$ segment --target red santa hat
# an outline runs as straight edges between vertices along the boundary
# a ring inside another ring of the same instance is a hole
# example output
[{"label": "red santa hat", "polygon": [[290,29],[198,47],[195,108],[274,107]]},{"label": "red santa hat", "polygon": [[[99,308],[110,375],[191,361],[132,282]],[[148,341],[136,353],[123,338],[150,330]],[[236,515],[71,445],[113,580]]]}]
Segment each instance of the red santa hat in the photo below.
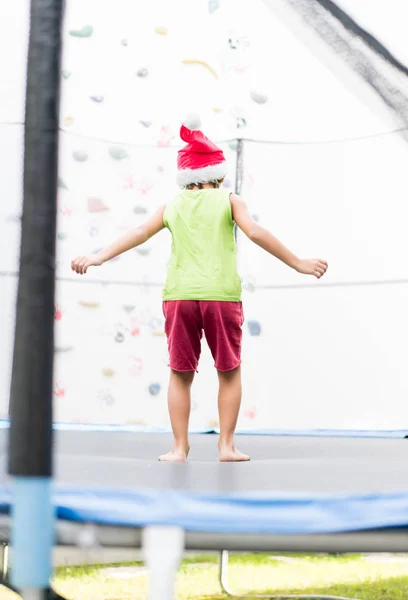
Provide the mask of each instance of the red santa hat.
[{"label": "red santa hat", "polygon": [[226,167],[226,163],[223,151],[212,142],[200,131],[201,123],[198,115],[192,114],[183,123],[180,130],[180,138],[188,144],[178,152],[177,166],[178,166],[177,182],[180,187],[185,187],[191,184],[198,183],[205,183],[213,181],[220,180],[225,177],[227,171]]}]

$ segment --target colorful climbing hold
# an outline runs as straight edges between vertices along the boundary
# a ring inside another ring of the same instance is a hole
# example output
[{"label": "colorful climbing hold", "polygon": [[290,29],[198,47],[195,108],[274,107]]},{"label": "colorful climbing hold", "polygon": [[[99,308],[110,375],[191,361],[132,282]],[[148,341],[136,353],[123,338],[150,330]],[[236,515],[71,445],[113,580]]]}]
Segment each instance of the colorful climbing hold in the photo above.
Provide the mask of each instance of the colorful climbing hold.
[{"label": "colorful climbing hold", "polygon": [[61,398],[65,397],[66,391],[66,389],[63,383],[57,381],[55,384],[53,393],[57,398]]},{"label": "colorful climbing hold", "polygon": [[106,367],[102,369],[102,371],[103,375],[107,377],[112,377],[115,373],[115,372],[112,368]]},{"label": "colorful climbing hold", "polygon": [[110,210],[110,207],[105,204],[100,198],[90,197],[88,197],[88,212],[94,213],[95,212],[102,212]]},{"label": "colorful climbing hold", "polygon": [[167,35],[168,31],[168,28],[165,26],[157,26],[154,31],[158,34],[163,36]]},{"label": "colorful climbing hold", "polygon": [[54,319],[58,321],[59,320],[61,320],[64,312],[62,308],[61,308],[59,304],[57,304],[54,309]]},{"label": "colorful climbing hold", "polygon": [[268,100],[268,96],[255,90],[251,90],[250,92],[250,96],[253,101],[259,104],[265,104]]},{"label": "colorful climbing hold", "polygon": [[261,333],[261,326],[259,322],[260,321],[252,320],[250,321],[248,321],[248,329],[251,336],[259,336]]},{"label": "colorful climbing hold", "polygon": [[161,387],[160,383],[152,383],[149,387],[149,392],[152,396],[156,396],[160,393],[161,389]]},{"label": "colorful climbing hold", "polygon": [[128,153],[126,149],[122,147],[110,147],[109,150],[109,154],[113,159],[117,160],[121,160],[128,157]]},{"label": "colorful climbing hold", "polygon": [[238,147],[238,143],[237,140],[234,140],[228,143],[228,145],[229,149],[235,152],[236,152]]},{"label": "colorful climbing hold", "polygon": [[122,39],[121,41],[121,45],[125,47],[129,46],[128,45],[128,40],[126,39]]},{"label": "colorful climbing hold", "polygon": [[93,33],[94,29],[91,25],[86,25],[81,28],[82,29],[76,30],[71,30],[69,31],[69,35],[73,36],[73,37],[86,38],[90,37]]},{"label": "colorful climbing hold", "polygon": [[104,100],[104,96],[102,95],[92,95],[94,96],[90,96],[90,99],[97,103],[102,103]]},{"label": "colorful climbing hold", "polygon": [[67,233],[63,232],[58,232],[57,236],[58,240],[64,241],[63,240],[67,239],[68,236]]},{"label": "colorful climbing hold", "polygon": [[148,76],[148,70],[145,68],[140,68],[136,73],[139,78],[144,78]]},{"label": "colorful climbing hold", "polygon": [[73,157],[76,161],[80,162],[84,162],[88,159],[88,155],[87,152],[78,150],[73,152]]},{"label": "colorful climbing hold", "polygon": [[100,302],[99,301],[85,300],[80,300],[79,303],[82,306],[88,308],[95,308],[100,306]]},{"label": "colorful climbing hold", "polygon": [[217,73],[214,68],[213,68],[206,62],[202,60],[194,59],[183,59],[182,62],[185,65],[199,65],[204,67],[213,75],[215,79],[219,79],[219,77]]},{"label": "colorful climbing hold", "polygon": [[139,123],[145,127],[145,128],[149,128],[152,124],[152,122],[150,121],[143,120],[139,120]]},{"label": "colorful climbing hold", "polygon": [[68,79],[71,75],[71,72],[67,70],[63,70],[62,69],[61,74],[64,79]]},{"label": "colorful climbing hold", "polygon": [[71,126],[74,121],[74,117],[71,115],[67,115],[64,119],[64,125],[68,127]]},{"label": "colorful climbing hold", "polygon": [[208,3],[208,9],[210,14],[214,13],[220,6],[220,1],[218,0],[209,0]]}]

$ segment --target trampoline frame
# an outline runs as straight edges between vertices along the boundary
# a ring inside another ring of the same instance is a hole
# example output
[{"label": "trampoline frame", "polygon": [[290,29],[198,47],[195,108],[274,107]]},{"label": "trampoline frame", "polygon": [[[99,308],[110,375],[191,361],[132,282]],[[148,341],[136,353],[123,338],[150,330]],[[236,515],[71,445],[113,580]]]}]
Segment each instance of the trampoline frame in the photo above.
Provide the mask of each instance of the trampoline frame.
[{"label": "trampoline frame", "polygon": [[[230,551],[242,552],[243,548],[247,551],[261,552],[288,551],[337,553],[342,554],[350,552],[408,552],[407,529],[387,530],[377,530],[337,534],[285,535],[245,534],[245,545],[240,534],[213,534],[206,532],[197,532],[183,531],[180,544],[180,533],[176,536],[174,545],[170,544],[165,547],[171,550],[165,558],[167,565],[163,563],[162,542],[163,534],[171,539],[171,530],[178,530],[170,526],[147,526],[143,528],[85,524],[59,520],[57,524],[56,533],[56,546],[74,547],[78,545],[78,538],[85,527],[90,528],[93,539],[93,546],[123,548],[141,548],[144,552],[146,562],[151,572],[151,580],[161,580],[166,573],[167,585],[172,586],[184,549],[199,551],[219,552],[219,567],[218,578],[221,589],[227,596],[247,600],[254,598],[276,600],[356,600],[358,599],[323,595],[281,595],[248,593],[238,593],[231,589],[229,583],[229,557]],[[15,592],[9,581],[9,542],[10,518],[4,515],[0,520],[0,584]],[[67,600],[50,588],[47,592],[47,600]],[[153,534],[154,543],[146,550],[146,532]],[[157,560],[156,552],[161,557]]]}]

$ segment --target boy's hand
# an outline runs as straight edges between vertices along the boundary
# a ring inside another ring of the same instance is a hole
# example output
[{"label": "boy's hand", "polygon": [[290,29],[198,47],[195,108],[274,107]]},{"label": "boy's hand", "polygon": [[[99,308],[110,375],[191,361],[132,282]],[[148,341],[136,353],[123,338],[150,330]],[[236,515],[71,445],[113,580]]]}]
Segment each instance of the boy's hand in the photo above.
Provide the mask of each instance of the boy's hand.
[{"label": "boy's hand", "polygon": [[80,256],[72,260],[71,265],[72,270],[79,274],[83,274],[87,272],[87,269],[91,266],[99,266],[103,264],[103,261],[99,254],[93,254],[86,256]]},{"label": "boy's hand", "polygon": [[324,275],[328,267],[328,263],[326,261],[319,259],[300,259],[295,266],[296,271],[303,274],[313,275],[319,279]]}]

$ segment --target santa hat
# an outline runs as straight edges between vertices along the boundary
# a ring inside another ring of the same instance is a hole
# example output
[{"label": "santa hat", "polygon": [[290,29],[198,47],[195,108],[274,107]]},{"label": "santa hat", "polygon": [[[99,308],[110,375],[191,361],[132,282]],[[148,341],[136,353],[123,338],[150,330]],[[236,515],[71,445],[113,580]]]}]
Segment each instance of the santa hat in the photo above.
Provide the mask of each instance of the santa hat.
[{"label": "santa hat", "polygon": [[178,166],[177,182],[180,187],[185,187],[191,184],[198,183],[205,183],[220,180],[225,176],[227,171],[225,158],[222,150],[212,142],[200,131],[201,123],[198,115],[190,115],[183,123],[180,130],[180,138],[188,144],[178,152],[177,166]]}]

